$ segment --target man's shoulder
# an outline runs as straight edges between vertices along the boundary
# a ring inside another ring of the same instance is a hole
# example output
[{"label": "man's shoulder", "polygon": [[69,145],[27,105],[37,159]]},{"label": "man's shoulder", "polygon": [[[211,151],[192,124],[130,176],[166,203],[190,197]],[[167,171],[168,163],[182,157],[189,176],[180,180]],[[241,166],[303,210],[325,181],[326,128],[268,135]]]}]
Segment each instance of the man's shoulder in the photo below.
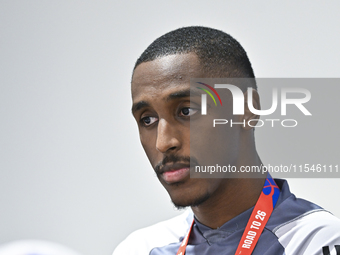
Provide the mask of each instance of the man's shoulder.
[{"label": "man's shoulder", "polygon": [[274,234],[278,237],[279,241],[284,248],[287,255],[304,254],[322,254],[323,249],[331,251],[337,249],[340,251],[340,220],[329,212],[323,209],[315,209],[299,216],[283,224],[278,226],[273,230]]},{"label": "man's shoulder", "polygon": [[193,219],[193,214],[191,210],[188,210],[183,213],[179,215],[168,220],[163,221],[148,227],[137,230],[131,233],[124,241],[120,243],[114,251],[112,255],[122,255],[149,254],[152,249],[156,247],[161,247],[173,243],[178,242],[180,238],[184,236],[188,230]]},{"label": "man's shoulder", "polygon": [[330,254],[336,254],[335,249],[339,249],[339,255],[340,253],[340,226],[340,220],[329,212],[317,205],[309,201],[300,198],[296,198],[295,195],[290,192],[287,181],[283,180],[275,179],[281,190],[281,193],[277,204],[266,226],[266,229],[273,233],[284,250],[286,255],[308,255],[313,254],[322,255],[324,250],[326,255],[329,248]]}]

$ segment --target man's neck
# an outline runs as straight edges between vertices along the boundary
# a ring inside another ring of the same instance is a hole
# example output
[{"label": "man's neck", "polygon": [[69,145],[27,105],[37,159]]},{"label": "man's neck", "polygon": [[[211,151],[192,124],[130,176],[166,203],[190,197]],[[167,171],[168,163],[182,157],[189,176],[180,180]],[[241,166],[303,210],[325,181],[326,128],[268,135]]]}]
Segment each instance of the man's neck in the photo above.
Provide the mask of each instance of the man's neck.
[{"label": "man's neck", "polygon": [[261,193],[265,180],[264,178],[258,179],[253,179],[224,179],[225,184],[224,184],[219,192],[217,192],[201,205],[192,207],[195,216],[199,222],[213,229],[219,228],[225,223],[255,205]]}]

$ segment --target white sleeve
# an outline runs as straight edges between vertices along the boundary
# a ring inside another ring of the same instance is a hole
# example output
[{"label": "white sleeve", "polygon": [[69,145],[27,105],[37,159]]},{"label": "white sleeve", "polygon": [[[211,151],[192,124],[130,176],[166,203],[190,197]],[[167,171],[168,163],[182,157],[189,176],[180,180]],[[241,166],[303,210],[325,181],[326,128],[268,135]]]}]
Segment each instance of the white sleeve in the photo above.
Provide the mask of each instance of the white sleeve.
[{"label": "white sleeve", "polygon": [[[278,240],[285,249],[285,254],[288,255],[340,255],[336,250],[335,246],[340,245],[340,224],[340,220],[328,212],[323,210],[316,210],[307,213],[281,226],[274,232],[279,238]],[[336,248],[340,250],[340,246]],[[324,248],[325,252],[322,252]],[[330,253],[327,252],[329,249]]]},{"label": "white sleeve", "polygon": [[149,255],[152,249],[156,247],[162,247],[171,243],[179,242],[179,238],[184,236],[187,232],[193,219],[193,215],[191,210],[187,210],[182,214],[169,220],[158,223],[149,227],[138,230],[132,233],[122,242],[117,246],[112,255]]}]

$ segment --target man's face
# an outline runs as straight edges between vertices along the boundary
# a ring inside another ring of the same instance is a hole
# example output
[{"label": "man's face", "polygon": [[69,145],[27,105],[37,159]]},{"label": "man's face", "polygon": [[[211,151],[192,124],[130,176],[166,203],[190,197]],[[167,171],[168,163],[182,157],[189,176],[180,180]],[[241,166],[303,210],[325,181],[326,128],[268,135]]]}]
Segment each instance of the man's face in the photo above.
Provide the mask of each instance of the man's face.
[{"label": "man's face", "polygon": [[[223,184],[228,179],[189,179],[190,159],[199,162],[207,162],[211,159],[216,159],[220,165],[224,163],[227,154],[229,163],[234,163],[238,153],[237,143],[239,135],[237,131],[229,132],[229,136],[224,136],[226,140],[221,143],[221,135],[222,129],[212,136],[204,136],[211,131],[212,121],[199,122],[200,110],[190,102],[190,78],[203,77],[198,57],[193,53],[166,56],[152,61],[142,63],[135,69],[132,80],[132,94],[133,104],[132,111],[138,125],[142,145],[160,181],[168,192],[174,204],[179,207],[198,205],[223,189]],[[211,155],[202,149],[190,151],[190,122],[194,123],[197,118],[195,123],[200,131],[197,137],[192,136],[194,148],[209,148],[209,146],[218,146],[220,155]],[[201,101],[197,97],[197,105]]]}]

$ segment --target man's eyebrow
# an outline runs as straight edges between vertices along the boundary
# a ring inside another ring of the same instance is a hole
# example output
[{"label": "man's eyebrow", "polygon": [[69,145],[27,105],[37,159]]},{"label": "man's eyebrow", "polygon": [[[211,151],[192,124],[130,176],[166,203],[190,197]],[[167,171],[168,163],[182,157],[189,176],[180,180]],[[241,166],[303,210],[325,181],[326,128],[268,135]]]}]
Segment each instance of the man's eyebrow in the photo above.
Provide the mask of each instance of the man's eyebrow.
[{"label": "man's eyebrow", "polygon": [[187,89],[185,90],[177,91],[167,96],[166,101],[168,101],[172,99],[177,99],[186,97],[195,96],[201,96],[201,92],[200,94],[199,92],[192,89]]},{"label": "man's eyebrow", "polygon": [[[200,91],[196,91],[192,89],[187,89],[185,90],[177,91],[173,93],[172,93],[166,97],[166,101],[173,100],[171,99],[176,99],[193,96],[201,96],[201,95]],[[145,101],[141,101],[136,103],[132,105],[132,113],[133,113],[143,108],[148,107],[151,105],[147,102]]]},{"label": "man's eyebrow", "polygon": [[148,107],[149,105],[149,103],[145,101],[142,101],[138,102],[134,104],[133,104],[132,108],[131,112],[132,110],[132,114],[133,113],[145,107]]}]

